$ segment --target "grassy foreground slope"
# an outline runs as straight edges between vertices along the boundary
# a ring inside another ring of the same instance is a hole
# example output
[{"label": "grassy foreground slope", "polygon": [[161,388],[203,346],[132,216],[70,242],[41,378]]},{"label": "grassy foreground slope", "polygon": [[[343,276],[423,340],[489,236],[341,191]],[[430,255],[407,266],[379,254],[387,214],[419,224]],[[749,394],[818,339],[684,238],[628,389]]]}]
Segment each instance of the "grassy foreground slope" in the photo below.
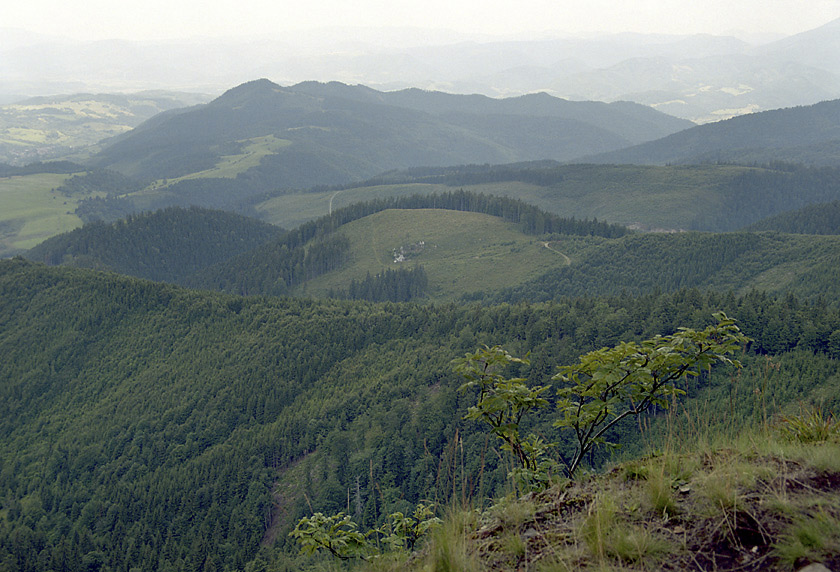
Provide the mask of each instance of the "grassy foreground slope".
[{"label": "grassy foreground slope", "polygon": [[611,572],[665,570],[669,571],[784,572],[795,570],[834,570],[840,565],[840,426],[835,424],[819,442],[791,442],[777,434],[755,431],[740,438],[679,445],[654,455],[615,466],[605,474],[591,476],[519,498],[509,495],[484,511],[453,510],[423,548],[410,559],[397,556],[375,566],[359,567],[364,570],[458,570],[464,572],[484,572],[512,570]]}]

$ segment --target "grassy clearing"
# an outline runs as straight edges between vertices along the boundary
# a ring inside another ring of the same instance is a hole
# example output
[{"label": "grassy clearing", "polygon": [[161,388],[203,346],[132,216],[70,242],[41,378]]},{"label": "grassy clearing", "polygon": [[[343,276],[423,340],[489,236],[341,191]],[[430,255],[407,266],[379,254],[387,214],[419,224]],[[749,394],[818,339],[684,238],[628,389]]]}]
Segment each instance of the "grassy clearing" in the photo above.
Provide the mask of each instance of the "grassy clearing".
[{"label": "grassy clearing", "polygon": [[0,178],[0,256],[9,256],[32,247],[49,237],[81,226],[82,222],[73,212],[77,205],[79,197],[69,198],[52,190],[60,185],[69,175],[40,174],[20,177]]},{"label": "grassy clearing", "polygon": [[157,181],[150,184],[147,190],[152,191],[167,187],[184,180],[207,178],[226,178],[233,179],[239,174],[259,165],[260,161],[266,156],[275,154],[284,148],[289,146],[293,143],[288,140],[277,138],[273,134],[236,142],[243,145],[242,151],[238,154],[221,156],[219,161],[213,168],[189,174],[181,177]]},{"label": "grassy clearing", "polygon": [[[308,282],[303,293],[316,296],[326,294],[329,289],[345,289],[352,280],[362,281],[368,273],[372,275],[404,265],[422,264],[425,270],[435,299],[449,299],[480,290],[499,289],[515,285],[542,274],[552,268],[568,264],[559,244],[551,243],[552,248],[546,248],[543,242],[519,232],[515,226],[496,217],[477,213],[428,209],[424,210],[390,210],[381,212],[348,224],[341,230],[350,240],[354,259],[343,270],[325,275]],[[402,247],[412,251],[405,262],[394,263],[394,251]]]}]

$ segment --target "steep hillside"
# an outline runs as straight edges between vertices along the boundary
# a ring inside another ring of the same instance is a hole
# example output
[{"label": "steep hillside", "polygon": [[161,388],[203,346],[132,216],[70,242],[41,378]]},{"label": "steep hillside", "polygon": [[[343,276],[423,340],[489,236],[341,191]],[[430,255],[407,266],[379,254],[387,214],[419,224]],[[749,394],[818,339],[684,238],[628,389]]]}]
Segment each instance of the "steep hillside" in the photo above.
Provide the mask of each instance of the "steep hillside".
[{"label": "steep hillside", "polygon": [[[770,358],[747,351],[738,384],[737,412],[727,409],[731,399],[714,399],[732,431],[760,415],[762,401],[773,407],[823,396],[827,407],[839,405],[830,389],[836,382],[840,316],[830,307],[805,305],[793,297],[776,300],[754,293],[742,298],[691,291],[634,298],[566,300],[557,304],[485,306],[374,304],[221,296],[80,269],[50,268],[18,259],[0,262],[0,480],[0,568],[46,570],[228,568],[241,570],[260,553],[283,559],[285,569],[302,570],[307,566],[282,544],[291,522],[312,511],[346,511],[350,490],[354,513],[364,527],[376,526],[383,514],[408,510],[422,498],[445,504],[454,499],[499,497],[507,490],[506,466],[489,447],[486,433],[462,417],[471,399],[455,389],[461,384],[449,361],[481,344],[502,344],[520,356],[531,349],[533,366],[521,373],[532,382],[542,381],[561,363],[572,363],[580,353],[619,342],[706,324],[713,308],[741,317],[742,329],[763,349],[773,339],[794,350]],[[627,451],[640,451],[646,437],[634,425],[619,435]],[[725,396],[732,386],[728,371],[703,382]],[[537,420],[538,430],[554,435],[549,418]],[[591,459],[596,467],[608,457],[601,451]],[[778,327],[771,318],[785,319],[786,328]],[[269,529],[278,541],[270,549]]]},{"label": "steep hillside", "polygon": [[780,214],[758,222],[750,226],[748,230],[763,231],[774,231],[787,233],[831,235],[840,234],[840,200],[829,203],[812,205],[798,210]]},{"label": "steep hillside", "polygon": [[178,283],[196,271],[252,249],[279,236],[283,232],[274,226],[236,214],[197,208],[183,209],[175,207],[156,212],[134,215],[112,224],[101,222],[89,223],[78,229],[50,238],[26,253],[26,258],[53,265],[60,264],[109,270],[146,279]]},{"label": "steep hillside", "polygon": [[589,158],[598,163],[619,163],[650,164],[714,162],[746,162],[767,163],[775,161],[787,161],[815,165],[840,165],[840,100],[832,100],[808,106],[774,110],[737,117],[723,122],[698,126],[661,139],[622,150],[599,155]]},{"label": "steep hillside", "polygon": [[410,104],[401,104],[400,95],[335,84],[305,84],[285,88],[262,79],[235,87],[207,105],[182,113],[157,118],[113,142],[93,159],[94,164],[157,183],[148,190],[149,200],[161,196],[198,193],[219,201],[267,190],[301,188],[360,180],[391,169],[425,165],[448,165],[470,163],[499,163],[535,159],[567,160],[577,156],[620,148],[684,128],[690,124],[634,105],[578,104],[544,96],[497,102],[483,97],[484,105],[475,105],[469,96],[453,96],[455,103],[442,94],[411,94]]}]

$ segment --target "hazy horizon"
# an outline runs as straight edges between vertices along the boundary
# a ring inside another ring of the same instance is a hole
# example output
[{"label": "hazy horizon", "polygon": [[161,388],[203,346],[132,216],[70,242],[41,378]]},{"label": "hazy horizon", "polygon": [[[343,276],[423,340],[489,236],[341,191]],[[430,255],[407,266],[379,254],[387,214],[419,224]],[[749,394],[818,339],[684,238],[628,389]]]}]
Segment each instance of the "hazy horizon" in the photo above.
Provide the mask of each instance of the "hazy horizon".
[{"label": "hazy horizon", "polygon": [[309,34],[328,33],[336,28],[378,31],[381,37],[402,29],[427,30],[430,39],[462,36],[511,38],[547,35],[576,35],[630,33],[679,35],[688,34],[728,35],[745,38],[791,35],[818,27],[840,17],[840,0],[764,0],[692,2],[688,0],[640,0],[631,4],[614,0],[592,0],[588,2],[533,0],[515,3],[497,1],[455,3],[432,0],[421,2],[384,3],[374,0],[346,3],[335,0],[317,0],[304,4],[269,3],[262,0],[245,0],[234,7],[218,0],[203,2],[189,0],[176,3],[152,0],[142,3],[125,4],[94,0],[81,5],[51,0],[35,0],[25,3],[5,3],[0,10],[2,28],[80,41],[93,41],[117,39],[136,41],[237,39],[278,36],[288,34],[306,39]]}]

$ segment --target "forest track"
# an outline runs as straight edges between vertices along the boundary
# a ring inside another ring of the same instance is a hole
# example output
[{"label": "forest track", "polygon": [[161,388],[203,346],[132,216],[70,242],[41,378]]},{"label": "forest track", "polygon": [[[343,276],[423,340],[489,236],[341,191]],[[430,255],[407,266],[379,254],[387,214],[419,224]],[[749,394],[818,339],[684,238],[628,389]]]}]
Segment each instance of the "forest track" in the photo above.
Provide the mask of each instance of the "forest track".
[{"label": "forest track", "polygon": [[567,255],[557,250],[550,246],[550,242],[546,241],[543,241],[542,244],[545,248],[554,252],[564,258],[566,265],[572,265],[572,260]]}]

